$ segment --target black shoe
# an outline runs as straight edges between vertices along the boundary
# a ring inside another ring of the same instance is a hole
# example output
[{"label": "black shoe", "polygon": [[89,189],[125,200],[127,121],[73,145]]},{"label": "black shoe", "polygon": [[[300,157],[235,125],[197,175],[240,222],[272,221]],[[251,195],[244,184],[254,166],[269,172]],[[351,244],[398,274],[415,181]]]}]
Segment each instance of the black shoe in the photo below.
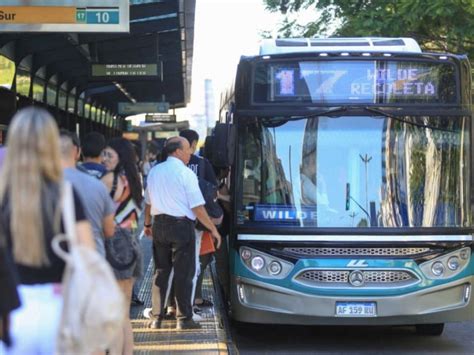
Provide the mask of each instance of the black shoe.
[{"label": "black shoe", "polygon": [[150,321],[147,326],[152,329],[160,329],[162,325],[162,320],[160,319],[154,319]]},{"label": "black shoe", "polygon": [[197,306],[201,308],[204,308],[213,307],[213,302],[207,299],[202,299],[202,302],[200,303],[196,303],[195,301],[195,306]]},{"label": "black shoe", "polygon": [[173,312],[169,312],[165,314],[164,319],[167,320],[176,320],[176,314]]},{"label": "black shoe", "polygon": [[137,297],[135,297],[137,296],[133,297],[131,301],[131,305],[136,306],[140,306],[144,305],[144,302]]},{"label": "black shoe", "polygon": [[198,323],[191,319],[187,320],[178,320],[176,328],[178,330],[185,330],[200,329],[202,328],[201,324]]}]

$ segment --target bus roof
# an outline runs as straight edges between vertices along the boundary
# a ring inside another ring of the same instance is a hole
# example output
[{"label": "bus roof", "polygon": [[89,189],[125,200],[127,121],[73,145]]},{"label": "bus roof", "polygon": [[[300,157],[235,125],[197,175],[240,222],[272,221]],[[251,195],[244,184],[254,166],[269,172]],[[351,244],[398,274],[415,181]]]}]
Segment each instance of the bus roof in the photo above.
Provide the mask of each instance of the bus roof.
[{"label": "bus roof", "polygon": [[421,49],[416,41],[411,38],[396,38],[374,37],[362,37],[358,38],[308,38],[268,39],[262,40],[260,48],[260,55],[266,55],[303,52],[342,52],[346,51],[351,52],[378,52],[421,53]]}]

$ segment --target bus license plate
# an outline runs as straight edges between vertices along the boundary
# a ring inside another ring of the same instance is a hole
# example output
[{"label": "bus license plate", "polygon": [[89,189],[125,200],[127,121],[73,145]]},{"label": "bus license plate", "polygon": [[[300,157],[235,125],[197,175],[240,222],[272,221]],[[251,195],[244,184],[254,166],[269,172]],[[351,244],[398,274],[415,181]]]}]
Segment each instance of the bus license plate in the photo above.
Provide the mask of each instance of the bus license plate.
[{"label": "bus license plate", "polygon": [[376,316],[376,302],[336,302],[336,316],[357,317],[372,317]]}]

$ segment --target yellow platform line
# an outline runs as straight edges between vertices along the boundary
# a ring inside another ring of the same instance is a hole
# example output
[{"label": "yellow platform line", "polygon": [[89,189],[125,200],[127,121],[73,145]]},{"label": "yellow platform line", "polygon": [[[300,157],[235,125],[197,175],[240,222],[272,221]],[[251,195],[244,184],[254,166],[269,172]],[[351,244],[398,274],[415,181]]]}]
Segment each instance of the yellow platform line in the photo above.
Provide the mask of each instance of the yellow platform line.
[{"label": "yellow platform line", "polygon": [[227,347],[226,343],[221,342],[217,343],[165,343],[167,344],[152,343],[148,344],[144,343],[137,344],[134,346],[134,350],[139,350],[144,351],[148,350],[153,351],[193,351],[191,350],[200,351],[218,351],[223,353],[223,354],[227,353]]}]

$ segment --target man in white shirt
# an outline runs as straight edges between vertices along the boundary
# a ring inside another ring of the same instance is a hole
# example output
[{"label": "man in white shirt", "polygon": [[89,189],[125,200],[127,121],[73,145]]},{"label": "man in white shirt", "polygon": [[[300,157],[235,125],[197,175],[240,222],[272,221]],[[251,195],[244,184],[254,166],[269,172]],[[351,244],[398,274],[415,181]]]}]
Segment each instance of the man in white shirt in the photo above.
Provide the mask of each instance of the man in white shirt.
[{"label": "man in white shirt", "polygon": [[[209,217],[204,207],[205,201],[200,190],[197,177],[187,166],[191,156],[191,149],[188,141],[182,137],[171,137],[166,143],[164,150],[168,157],[166,161],[154,167],[149,173],[147,188],[145,194],[145,220],[144,231],[146,236],[153,236],[154,252],[156,271],[156,285],[159,291],[158,296],[159,310],[152,328],[159,328],[165,313],[165,302],[170,273],[174,268],[174,276],[173,280],[177,305],[177,329],[194,329],[201,328],[200,324],[193,321],[192,297],[193,285],[192,280],[194,276],[196,267],[194,222],[197,218],[204,226],[210,230],[217,243],[217,248],[220,247],[221,237],[215,226]],[[150,217],[153,216],[153,231]]]}]

